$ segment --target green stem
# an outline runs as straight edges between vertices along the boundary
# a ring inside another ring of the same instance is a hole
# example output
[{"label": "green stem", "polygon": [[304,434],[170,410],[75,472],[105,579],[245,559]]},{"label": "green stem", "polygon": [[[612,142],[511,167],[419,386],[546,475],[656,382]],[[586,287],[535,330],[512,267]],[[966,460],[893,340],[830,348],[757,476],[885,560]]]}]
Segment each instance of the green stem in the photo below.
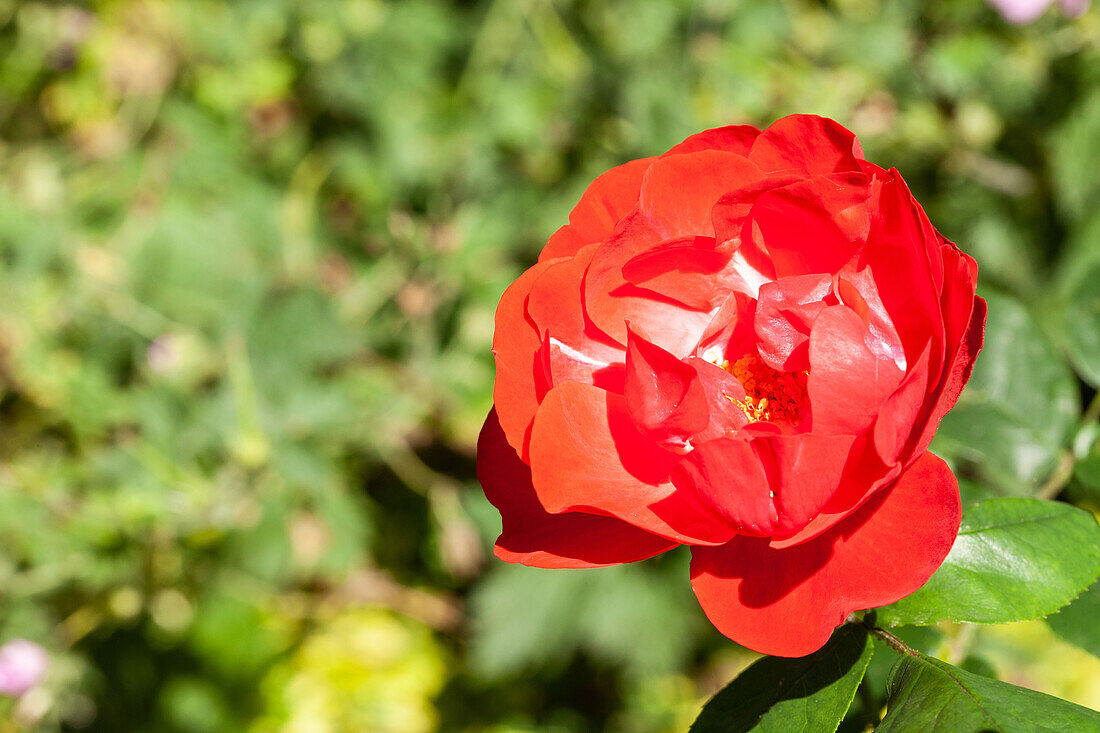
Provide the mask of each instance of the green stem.
[{"label": "green stem", "polygon": [[[1047,480],[1036,493],[1036,498],[1049,500],[1056,498],[1072,477],[1075,464],[1075,457],[1072,451],[1066,450],[1061,454],[1058,465]],[[1083,428],[1100,420],[1100,391],[1098,391],[1085,410],[1079,424]]]},{"label": "green stem", "polygon": [[1059,494],[1072,477],[1075,464],[1075,458],[1072,451],[1067,450],[1062,452],[1057,465],[1051,475],[1035,494],[1036,498],[1047,500],[1052,500]]},{"label": "green stem", "polygon": [[920,656],[919,652],[909,647],[906,643],[896,636],[884,629],[870,625],[864,621],[860,623],[871,633],[878,637],[895,651],[901,654],[913,656]]}]

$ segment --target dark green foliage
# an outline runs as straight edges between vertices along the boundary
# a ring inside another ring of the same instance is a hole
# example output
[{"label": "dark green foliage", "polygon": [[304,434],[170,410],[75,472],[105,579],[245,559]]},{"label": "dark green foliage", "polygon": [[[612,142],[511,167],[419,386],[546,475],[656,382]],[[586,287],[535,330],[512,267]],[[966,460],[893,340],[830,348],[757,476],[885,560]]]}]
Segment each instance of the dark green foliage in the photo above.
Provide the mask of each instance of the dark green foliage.
[{"label": "dark green foliage", "polygon": [[920,655],[904,655],[891,672],[889,683],[888,713],[875,731],[882,733],[925,731],[932,733],[985,733],[989,731],[1012,733],[1079,731],[1100,730],[1100,713],[1039,693],[965,671],[936,659]]},{"label": "dark green foliage", "polygon": [[826,646],[812,655],[795,659],[766,657],[754,663],[706,704],[691,729],[691,733],[741,733],[749,731],[774,732],[820,731],[830,733],[836,729],[849,707],[873,654],[873,645],[865,628],[850,623],[840,628]]},{"label": "dark green foliage", "polygon": [[1074,644],[1100,658],[1100,582],[1094,584],[1071,603],[1056,614],[1048,617],[1047,622],[1060,637]]},{"label": "dark green foliage", "polygon": [[1066,341],[1072,361],[1082,376],[1095,388],[1100,388],[1100,263],[1097,263],[1080,275],[1077,283],[1069,295],[1069,305],[1065,315],[1066,331]]}]

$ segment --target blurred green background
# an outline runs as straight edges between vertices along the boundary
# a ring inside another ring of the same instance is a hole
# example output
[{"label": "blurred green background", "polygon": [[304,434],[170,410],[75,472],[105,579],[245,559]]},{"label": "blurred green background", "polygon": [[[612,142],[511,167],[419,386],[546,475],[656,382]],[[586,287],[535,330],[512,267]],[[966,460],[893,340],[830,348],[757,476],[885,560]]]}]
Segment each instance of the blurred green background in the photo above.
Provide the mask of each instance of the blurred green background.
[{"label": "blurred green background", "polygon": [[[960,472],[967,502],[992,494],[1044,495],[1100,508],[1099,402],[1100,366],[1100,11],[1071,21],[1053,11],[1028,27],[1009,26],[980,0],[710,0],[598,2],[594,0],[122,0],[87,3],[0,1],[0,641],[21,635],[47,647],[54,661],[46,681],[19,700],[0,701],[0,729],[209,732],[674,731],[686,729],[700,704],[753,658],[707,625],[689,590],[685,553],[609,570],[550,572],[503,565],[490,556],[499,521],[474,480],[474,443],[492,398],[492,318],[499,294],[534,258],[593,176],[625,160],[659,153],[698,129],[807,111],[832,116],[858,133],[871,160],[900,169],[940,230],[977,258],[990,308],[988,344],[972,384],[934,445]],[[911,643],[1011,681],[1100,707],[1100,663],[1038,622],[1009,627],[912,632]],[[881,682],[891,659],[882,652],[872,671]],[[862,729],[863,699],[844,729]]]}]

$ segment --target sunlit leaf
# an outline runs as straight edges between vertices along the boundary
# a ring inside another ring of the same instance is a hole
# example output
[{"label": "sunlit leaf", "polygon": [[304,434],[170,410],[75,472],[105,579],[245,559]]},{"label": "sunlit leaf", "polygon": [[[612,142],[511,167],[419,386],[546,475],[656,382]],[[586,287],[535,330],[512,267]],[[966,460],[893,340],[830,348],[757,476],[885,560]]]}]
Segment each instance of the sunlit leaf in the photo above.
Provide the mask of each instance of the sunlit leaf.
[{"label": "sunlit leaf", "polygon": [[981,503],[964,515],[958,536],[947,559],[925,585],[912,595],[877,611],[878,622],[889,625],[928,624],[946,619],[981,623],[1002,623],[1032,619],[1049,614],[1067,604],[1100,575],[1100,528],[1092,514],[1064,503],[1020,498],[997,498]]},{"label": "sunlit leaf", "polygon": [[887,714],[875,733],[899,733],[917,731],[932,733],[985,733],[989,731],[1047,731],[1052,732],[1098,730],[1100,726],[1100,713],[1044,694],[973,674],[936,659],[920,655],[905,655],[891,672],[888,688]]}]

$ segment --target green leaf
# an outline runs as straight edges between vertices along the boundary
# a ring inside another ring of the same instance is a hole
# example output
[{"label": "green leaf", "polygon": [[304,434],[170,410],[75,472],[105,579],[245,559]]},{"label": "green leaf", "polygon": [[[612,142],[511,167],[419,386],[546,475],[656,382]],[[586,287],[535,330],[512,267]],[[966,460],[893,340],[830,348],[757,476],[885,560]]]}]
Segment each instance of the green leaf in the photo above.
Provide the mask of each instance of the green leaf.
[{"label": "green leaf", "polygon": [[[868,720],[880,720],[885,703],[885,694],[888,677],[897,659],[896,654],[886,642],[878,636],[872,635],[874,653],[862,680],[860,690],[839,729],[844,732],[863,733]],[[920,652],[932,654],[944,646],[945,638],[943,632],[936,626],[907,626],[895,629],[892,633],[909,647]],[[872,626],[876,624],[876,617],[869,612],[862,622]]]},{"label": "green leaf", "polygon": [[1088,423],[1079,430],[1074,441],[1074,455],[1076,459],[1073,470],[1072,481],[1065,492],[1068,501],[1094,509],[1100,509],[1100,423]]},{"label": "green leaf", "polygon": [[1066,343],[1072,362],[1083,378],[1095,387],[1100,387],[1100,265],[1094,265],[1087,275],[1082,277],[1070,295],[1065,318],[1067,336]]},{"label": "green leaf", "polygon": [[1097,582],[1070,604],[1057,613],[1047,618],[1047,622],[1057,635],[1100,658],[1100,582]]},{"label": "green leaf", "polygon": [[1100,714],[1054,697],[970,673],[941,661],[921,655],[906,655],[893,667],[888,684],[887,714],[875,733],[907,733],[915,730],[924,733],[985,733],[993,730],[1002,733],[1049,731],[1100,731]]},{"label": "green leaf", "polygon": [[962,509],[965,513],[978,504],[989,499],[999,496],[999,494],[988,486],[961,476],[958,479]]},{"label": "green leaf", "polygon": [[796,659],[768,657],[756,661],[707,703],[691,728],[690,733],[736,733],[746,731],[766,731],[774,733],[802,731],[834,732],[850,706],[873,653],[872,643],[864,627],[848,624],[837,631],[827,645],[812,655]]},{"label": "green leaf", "polygon": [[1077,218],[1089,213],[1090,205],[1100,199],[1100,176],[1093,162],[1100,153],[1100,91],[1093,90],[1085,101],[1079,104],[1061,127],[1051,132],[1052,153],[1051,160],[1054,174],[1051,179],[1055,188],[1056,200],[1060,208],[1072,217]]},{"label": "green leaf", "polygon": [[932,448],[935,452],[971,470],[986,484],[1003,494],[1031,495],[1055,468],[1079,417],[1079,395],[1076,381],[1064,361],[1058,357],[1023,306],[1015,300],[993,292],[985,292],[989,310],[983,350],[975,366],[972,377],[957,406],[944,419]]},{"label": "green leaf", "polygon": [[494,569],[473,593],[470,604],[473,627],[469,664],[478,675],[489,679],[516,673],[530,667],[561,662],[578,647],[578,633],[572,621],[576,606],[576,599],[584,593],[587,574],[573,571],[532,569],[519,565],[503,565]]},{"label": "green leaf", "polygon": [[[674,583],[688,574],[687,553],[662,561],[668,570],[681,572],[655,572],[653,567],[621,566],[587,574],[591,582],[586,588],[583,607],[578,607],[574,621],[584,646],[595,658],[621,664],[630,673],[642,677],[675,671],[683,668],[690,651],[694,622],[700,619],[692,606],[698,603],[685,585]],[[663,633],[653,634],[650,630],[659,628]]]},{"label": "green leaf", "polygon": [[469,600],[474,632],[471,642],[471,665],[479,675],[491,680],[526,670],[564,665],[576,651],[583,650],[599,661],[621,665],[636,676],[665,673],[682,668],[692,643],[693,598],[685,584],[673,593],[671,579],[661,569],[680,570],[679,577],[686,575],[686,554],[644,566],[630,565],[587,570],[548,570],[515,565],[498,566],[476,589]]},{"label": "green leaf", "polygon": [[1047,615],[1068,603],[1100,575],[1100,528],[1090,513],[1065,503],[1019,498],[995,498],[979,504],[964,515],[959,534],[945,562],[921,589],[909,596],[878,611],[877,620],[884,625],[929,624],[945,619],[978,623],[1003,623],[1032,619]]}]

